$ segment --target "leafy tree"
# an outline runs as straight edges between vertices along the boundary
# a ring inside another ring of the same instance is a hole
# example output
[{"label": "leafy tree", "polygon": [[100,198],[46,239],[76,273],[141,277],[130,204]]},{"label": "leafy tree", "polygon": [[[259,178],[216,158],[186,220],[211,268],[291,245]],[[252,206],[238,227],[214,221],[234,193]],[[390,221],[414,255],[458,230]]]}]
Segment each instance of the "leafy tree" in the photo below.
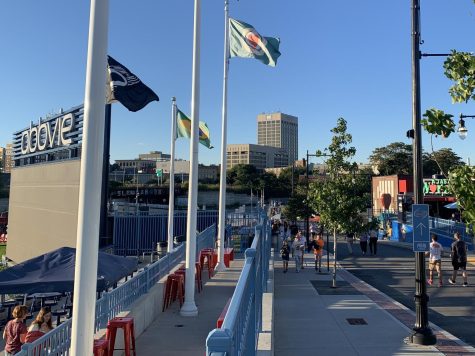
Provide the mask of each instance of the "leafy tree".
[{"label": "leafy tree", "polygon": [[254,165],[244,164],[239,164],[230,169],[226,179],[233,181],[233,184],[241,186],[248,189],[256,189],[259,176],[258,171]]},{"label": "leafy tree", "polygon": [[454,168],[465,164],[462,159],[450,148],[444,148],[439,150],[432,153],[423,153],[423,171],[425,176],[436,174],[442,174],[447,176],[448,172]]},{"label": "leafy tree", "polygon": [[380,175],[390,175],[399,174],[408,175],[412,174],[412,147],[410,144],[406,144],[402,142],[395,142],[383,147],[374,149],[372,154],[370,155],[369,160],[371,164],[377,167]]},{"label": "leafy tree", "polygon": [[364,197],[358,194],[359,184],[363,181],[356,175],[358,167],[356,163],[351,163],[350,159],[354,157],[356,150],[354,147],[350,147],[352,140],[351,134],[347,133],[347,122],[342,118],[337,119],[337,126],[331,130],[333,136],[330,145],[322,151],[317,151],[316,155],[327,157],[326,162],[328,169],[329,175],[328,179],[322,179],[314,181],[310,186],[310,201],[312,208],[320,214],[321,221],[329,230],[333,231],[334,243],[335,262],[333,276],[333,286],[336,286],[336,249],[337,233],[343,233],[349,231],[355,231],[363,222],[360,213],[367,207],[367,202]]},{"label": "leafy tree", "polygon": [[[451,55],[449,55],[444,63],[444,68],[446,77],[454,82],[452,86],[449,90],[453,103],[467,103],[470,99],[475,100],[475,57],[472,53],[452,51]],[[470,227],[475,225],[475,192],[474,188],[475,172],[475,168],[462,165],[458,165],[449,170],[449,189],[454,195],[459,203],[459,207],[463,208],[462,215]],[[435,119],[429,115],[425,120],[421,121],[422,125],[427,132],[431,134],[445,133],[447,138],[455,126],[450,114],[446,114],[441,110]],[[444,116],[451,120],[440,120],[440,116]]]}]

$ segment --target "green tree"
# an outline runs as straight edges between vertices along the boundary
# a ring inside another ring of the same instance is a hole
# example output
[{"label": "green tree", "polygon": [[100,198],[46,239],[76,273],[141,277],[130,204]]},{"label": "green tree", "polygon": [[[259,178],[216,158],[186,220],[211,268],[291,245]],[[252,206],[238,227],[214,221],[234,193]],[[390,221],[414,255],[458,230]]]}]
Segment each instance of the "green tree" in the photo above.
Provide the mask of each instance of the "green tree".
[{"label": "green tree", "polygon": [[240,164],[235,166],[230,169],[227,175],[227,180],[232,181],[232,185],[237,185],[247,189],[253,189],[257,188],[259,173],[254,165],[244,164]]},{"label": "green tree", "polygon": [[373,153],[369,156],[369,161],[372,165],[377,167],[380,175],[390,175],[399,174],[408,175],[412,174],[412,146],[401,142],[394,142],[384,147],[380,147],[373,150]]},{"label": "green tree", "polygon": [[364,224],[360,214],[367,207],[367,202],[363,196],[356,194],[362,181],[357,175],[358,168],[356,163],[350,161],[354,156],[356,152],[356,148],[349,146],[353,140],[351,134],[347,133],[347,122],[342,118],[338,118],[336,127],[331,130],[333,136],[330,145],[322,151],[317,151],[316,155],[327,157],[326,162],[328,169],[329,177],[312,182],[310,186],[309,199],[312,208],[320,214],[321,221],[329,230],[333,232],[334,244],[335,262],[333,276],[333,286],[336,287],[336,275],[337,233],[341,233],[357,230],[357,226]]},{"label": "green tree", "polygon": [[425,176],[436,174],[442,174],[448,177],[448,172],[456,167],[460,166],[465,164],[460,156],[459,156],[450,148],[443,148],[439,150],[432,153],[423,152],[423,172]]},{"label": "green tree", "polygon": [[[454,83],[449,90],[450,95],[453,103],[467,103],[470,99],[475,101],[475,56],[471,53],[453,51],[447,58],[444,63],[444,75]],[[475,226],[475,193],[474,188],[475,168],[462,165],[457,165],[449,170],[449,189],[456,198],[459,203],[459,209],[462,209],[462,216],[471,227]],[[442,133],[447,137],[454,131],[455,124],[452,119],[453,115],[447,114],[440,110],[433,109],[426,111],[425,118],[421,123],[425,130],[432,135],[436,135]],[[438,115],[428,115],[429,111]]]}]

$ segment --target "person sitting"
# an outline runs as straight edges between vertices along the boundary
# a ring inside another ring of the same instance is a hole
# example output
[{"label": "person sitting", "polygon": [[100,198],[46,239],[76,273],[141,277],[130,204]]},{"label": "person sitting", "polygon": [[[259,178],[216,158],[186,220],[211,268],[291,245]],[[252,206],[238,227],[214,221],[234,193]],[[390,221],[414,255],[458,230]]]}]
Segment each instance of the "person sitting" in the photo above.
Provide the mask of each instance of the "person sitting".
[{"label": "person sitting", "polygon": [[35,319],[30,326],[27,333],[26,337],[25,342],[30,343],[36,340],[44,335],[53,329],[52,322],[52,316],[51,311],[49,307],[42,307]]}]

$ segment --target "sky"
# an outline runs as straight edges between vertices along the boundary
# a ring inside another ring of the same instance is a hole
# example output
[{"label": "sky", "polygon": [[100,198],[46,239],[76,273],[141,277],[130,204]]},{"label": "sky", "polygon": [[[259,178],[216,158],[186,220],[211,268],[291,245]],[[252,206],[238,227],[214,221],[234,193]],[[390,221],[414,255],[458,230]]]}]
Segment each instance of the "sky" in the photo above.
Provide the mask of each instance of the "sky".
[{"label": "sky", "polygon": [[[228,88],[228,143],[257,143],[257,114],[277,111],[299,117],[299,158],[328,146],[338,117],[346,118],[356,151],[356,162],[366,162],[374,149],[398,141],[410,144],[405,132],[412,127],[411,60],[411,0],[405,0],[238,0],[229,0],[230,16],[253,25],[262,36],[280,37],[280,56],[276,67],[269,67],[254,59],[234,58],[230,60]],[[41,117],[82,104],[84,99],[90,2],[86,1],[46,0],[3,0],[0,15],[0,63],[3,68],[0,89],[0,147],[11,142],[13,133],[27,127]],[[132,159],[153,150],[170,153],[171,98],[176,96],[179,109],[190,114],[192,68],[193,0],[110,0],[108,53],[131,70],[160,97],[160,101],[151,103],[139,112],[130,112],[118,103],[112,107],[111,159]],[[199,160],[203,164],[220,163],[224,35],[224,0],[202,0],[201,15],[200,119],[208,124],[214,149],[210,150],[200,145]],[[472,0],[421,0],[421,29],[424,53],[447,53],[452,49],[474,52],[475,6]],[[422,112],[434,106],[458,117],[459,113],[475,115],[475,104],[452,104],[448,91],[451,83],[443,74],[443,57],[421,59],[421,84]],[[475,161],[475,120],[467,119],[468,137],[462,142],[455,133],[448,139],[434,139],[434,149],[449,147],[465,160]],[[176,158],[189,159],[189,139],[180,138],[176,146]],[[423,134],[423,149],[430,151],[430,136]],[[311,158],[316,164],[321,158]]]}]

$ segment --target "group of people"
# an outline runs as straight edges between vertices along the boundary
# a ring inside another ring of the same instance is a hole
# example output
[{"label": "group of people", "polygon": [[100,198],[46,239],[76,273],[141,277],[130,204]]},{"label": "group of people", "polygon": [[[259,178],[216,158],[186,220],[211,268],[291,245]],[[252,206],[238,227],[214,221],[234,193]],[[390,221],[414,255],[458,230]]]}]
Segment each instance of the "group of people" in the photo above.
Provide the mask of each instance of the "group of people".
[{"label": "group of people", "polygon": [[33,342],[34,341],[53,329],[52,322],[52,315],[49,307],[42,307],[35,319],[28,329],[25,322],[28,315],[28,308],[24,305],[20,305],[13,308],[12,315],[13,319],[9,321],[5,327],[3,334],[3,338],[5,341],[5,356],[12,356],[21,351],[21,346],[25,343]]},{"label": "group of people", "polygon": [[[307,242],[305,237],[301,231],[298,231],[295,235],[293,239],[287,238],[282,239],[282,245],[280,252],[284,268],[283,272],[287,274],[291,252],[293,252],[293,256],[295,263],[296,272],[299,273],[301,268],[303,268],[303,259]],[[323,253],[324,241],[321,233],[316,234],[312,234],[312,238],[309,242],[307,247],[308,251],[313,250],[315,261],[315,272],[321,272],[321,261]]]},{"label": "group of people", "polygon": [[[451,253],[450,251],[451,263],[453,268],[452,275],[447,281],[451,284],[456,284],[457,275],[459,270],[461,271],[463,281],[462,286],[468,286],[468,278],[466,269],[467,261],[467,244],[462,240],[459,232],[454,232],[454,241],[451,245]],[[443,246],[438,242],[438,238],[436,234],[431,235],[430,251],[425,254],[429,256],[429,273],[428,284],[433,286],[433,279],[434,269],[437,273],[439,282],[439,287],[443,287],[442,266]]]}]

